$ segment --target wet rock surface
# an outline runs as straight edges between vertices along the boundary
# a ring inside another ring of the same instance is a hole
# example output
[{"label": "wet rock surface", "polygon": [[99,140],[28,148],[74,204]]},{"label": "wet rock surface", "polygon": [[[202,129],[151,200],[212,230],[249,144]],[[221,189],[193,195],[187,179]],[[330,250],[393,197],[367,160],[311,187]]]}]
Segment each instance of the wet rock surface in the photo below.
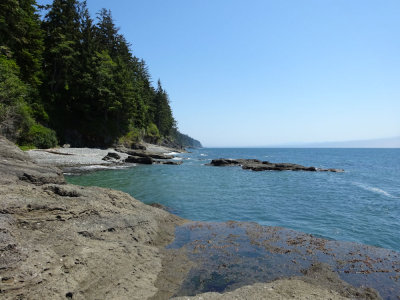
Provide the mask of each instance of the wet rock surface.
[{"label": "wet rock surface", "polygon": [[309,171],[316,172],[314,171],[331,172],[344,172],[344,169],[334,169],[332,168],[328,169],[324,169],[313,167],[308,167],[297,164],[289,163],[272,163],[268,161],[262,161],[255,159],[227,159],[222,158],[218,159],[214,159],[207,165],[214,166],[241,166],[243,169],[257,171],[288,171],[286,170],[295,171]]},{"label": "wet rock surface", "polygon": [[287,229],[276,227],[267,227],[252,223],[229,222],[225,223],[191,222],[176,228],[176,239],[167,248],[173,251],[180,250],[194,266],[179,289],[169,292],[175,296],[191,296],[201,293],[211,292],[226,293],[247,285],[252,285],[258,282],[265,283],[284,278],[293,278],[333,291],[343,297],[354,299],[399,299],[400,293],[400,253],[385,249],[348,242],[342,242],[324,239]]}]

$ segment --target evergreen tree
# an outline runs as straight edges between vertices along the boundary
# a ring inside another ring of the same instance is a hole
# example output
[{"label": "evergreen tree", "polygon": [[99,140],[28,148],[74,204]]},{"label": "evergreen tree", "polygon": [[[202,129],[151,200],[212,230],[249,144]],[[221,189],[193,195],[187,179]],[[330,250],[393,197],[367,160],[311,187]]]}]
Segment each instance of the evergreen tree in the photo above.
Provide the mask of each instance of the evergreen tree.
[{"label": "evergreen tree", "polygon": [[40,21],[37,13],[35,0],[2,0],[0,3],[0,47],[2,51],[12,56],[18,65],[20,70],[19,75],[22,80],[32,86],[32,88],[37,88],[40,83],[42,53],[43,51],[43,34],[40,28]]},{"label": "evergreen tree", "polygon": [[153,87],[146,63],[132,54],[131,47],[114,23],[110,10],[103,9],[98,13],[97,23],[91,18],[85,1],[73,0],[54,0],[51,5],[46,6],[47,11],[45,17],[40,22],[35,0],[3,0],[0,4],[0,80],[0,131],[24,143],[30,143],[42,147],[55,144],[55,132],[41,125],[50,125],[55,128],[62,142],[67,142],[77,145],[95,146],[108,145],[122,137],[134,140],[149,137],[151,141],[158,142],[161,137],[183,141],[189,140],[177,131],[167,93],[158,81],[157,88]]},{"label": "evergreen tree", "polygon": [[156,93],[153,100],[154,112],[155,112],[154,116],[154,120],[162,136],[169,136],[172,130],[176,123],[173,117],[171,108],[169,102],[169,98],[167,93],[162,87],[161,82],[162,81],[158,80]]}]

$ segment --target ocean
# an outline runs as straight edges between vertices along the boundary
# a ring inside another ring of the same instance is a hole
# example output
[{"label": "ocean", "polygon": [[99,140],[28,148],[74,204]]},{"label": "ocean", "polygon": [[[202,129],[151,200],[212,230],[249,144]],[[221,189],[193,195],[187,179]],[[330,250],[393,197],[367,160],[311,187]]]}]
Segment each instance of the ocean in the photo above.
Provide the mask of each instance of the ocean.
[{"label": "ocean", "polygon": [[[205,148],[201,149],[190,149],[191,153],[178,154],[177,160],[182,160],[183,165],[138,165],[127,169],[105,170],[77,175],[66,176],[68,182],[84,186],[93,185],[121,190],[146,203],[159,203],[165,206],[173,213],[190,220],[223,222],[229,220],[253,222],[263,225],[278,226],[296,230],[332,240],[349,241],[400,251],[400,149],[306,149],[294,148],[288,149],[266,148],[237,149]],[[243,170],[239,167],[214,167],[205,165],[215,158],[253,158],[275,162],[287,162],[322,168],[343,168],[345,173],[289,171],[270,171],[258,172]]]}]

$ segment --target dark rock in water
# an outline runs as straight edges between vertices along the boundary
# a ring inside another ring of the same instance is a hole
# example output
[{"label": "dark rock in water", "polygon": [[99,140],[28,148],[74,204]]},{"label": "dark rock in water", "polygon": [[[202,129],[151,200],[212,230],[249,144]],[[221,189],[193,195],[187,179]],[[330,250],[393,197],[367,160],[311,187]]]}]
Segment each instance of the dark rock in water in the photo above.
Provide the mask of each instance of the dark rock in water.
[{"label": "dark rock in water", "polygon": [[152,158],[157,159],[172,159],[173,157],[174,156],[157,153],[154,153],[148,152],[147,155]]},{"label": "dark rock in water", "polygon": [[101,159],[105,161],[114,160],[119,160],[121,158],[120,155],[114,152],[110,152],[103,158]]},{"label": "dark rock in water", "polygon": [[214,166],[242,166],[242,169],[257,171],[270,171],[268,170],[281,171],[287,170],[296,171],[309,171],[316,172],[314,171],[335,172],[345,172],[341,169],[319,169],[315,167],[308,167],[297,164],[287,163],[272,163],[268,161],[262,161],[255,159],[226,159],[221,158],[221,159],[213,159],[209,165]]},{"label": "dark rock in water", "polygon": [[235,166],[240,164],[238,160],[228,159],[216,159],[211,161],[210,165],[215,166]]},{"label": "dark rock in water", "polygon": [[170,165],[181,165],[182,163],[182,161],[156,161],[153,163],[157,164]]},{"label": "dark rock in water", "polygon": [[155,159],[171,159],[174,157],[170,155],[165,155],[161,153],[151,152],[152,151],[135,150],[123,148],[117,148],[116,151],[123,153],[125,153],[132,156],[147,157],[149,157]]},{"label": "dark rock in water", "polygon": [[342,169],[337,169],[332,168],[328,169],[318,169],[318,171],[325,172],[344,172],[344,170]]},{"label": "dark rock in water", "polygon": [[123,161],[126,163],[130,163],[147,164],[151,164],[153,163],[153,159],[150,157],[131,156],[129,156]]}]

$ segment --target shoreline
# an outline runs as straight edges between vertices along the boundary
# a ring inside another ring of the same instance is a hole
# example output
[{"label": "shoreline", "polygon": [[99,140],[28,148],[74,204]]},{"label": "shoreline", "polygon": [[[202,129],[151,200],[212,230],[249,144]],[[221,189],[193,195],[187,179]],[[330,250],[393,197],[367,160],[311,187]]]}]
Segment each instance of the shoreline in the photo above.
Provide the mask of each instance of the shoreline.
[{"label": "shoreline", "polygon": [[[95,187],[82,187],[66,184],[60,169],[50,166],[42,166],[33,162],[30,158],[11,143],[0,137],[1,189],[0,197],[4,206],[1,216],[3,258],[1,275],[2,285],[0,295],[4,295],[6,299],[19,295],[29,298],[44,298],[48,297],[64,299],[72,294],[74,299],[93,298],[104,296],[134,299],[167,299],[176,293],[185,279],[189,278],[190,270],[197,263],[181,249],[166,249],[165,246],[175,241],[177,228],[191,222],[157,208],[146,205],[124,193]],[[322,297],[328,296],[334,299],[345,299],[344,293],[350,286],[339,279],[335,290],[322,286],[326,276],[311,276],[249,285],[221,294],[204,295],[205,299],[227,299],[245,294],[255,299],[265,295],[281,297],[293,295],[300,300],[313,293]],[[379,299],[378,295],[371,292],[370,299]],[[355,289],[356,293],[362,293],[362,290]],[[52,153],[49,155],[66,156]],[[268,290],[275,286],[280,288]]]},{"label": "shoreline", "polygon": [[156,293],[155,281],[162,268],[162,258],[161,249],[173,240],[175,225],[184,223],[183,219],[143,203],[122,192],[95,187],[81,187],[67,184],[60,169],[54,167],[38,165],[31,160],[28,155],[0,136],[0,201],[1,205],[0,220],[0,277],[1,282],[0,293],[2,299],[69,299],[98,299],[102,298],[145,299]]},{"label": "shoreline", "polygon": [[[116,169],[129,168],[137,165],[136,163],[124,162],[131,155],[126,152],[135,151],[124,148],[109,148],[105,149],[95,148],[67,148],[57,147],[59,148],[43,149],[37,149],[25,151],[36,164],[61,168],[64,173],[71,173],[71,174],[94,171],[105,169]],[[174,158],[174,155],[187,152],[184,150],[176,149],[152,144],[144,143],[146,150],[136,151],[145,155],[156,155],[165,156],[167,161],[171,161],[167,157]],[[110,153],[118,155],[118,159],[105,159]],[[157,163],[158,159],[153,162]]]}]

